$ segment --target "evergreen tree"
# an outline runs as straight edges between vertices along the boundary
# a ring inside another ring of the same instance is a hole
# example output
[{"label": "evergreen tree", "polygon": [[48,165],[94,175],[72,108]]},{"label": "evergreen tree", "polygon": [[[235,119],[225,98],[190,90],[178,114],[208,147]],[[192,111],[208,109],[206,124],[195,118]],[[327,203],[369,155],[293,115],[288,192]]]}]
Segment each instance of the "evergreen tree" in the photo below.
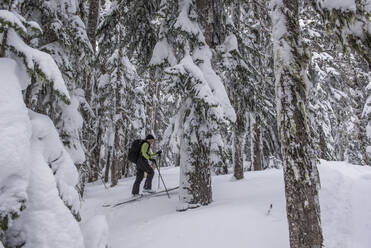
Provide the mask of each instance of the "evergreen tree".
[{"label": "evergreen tree", "polygon": [[71,98],[71,104],[67,105],[61,101],[55,98],[51,92],[50,86],[42,85],[33,78],[32,79],[34,83],[30,84],[25,93],[26,102],[27,106],[40,113],[46,114],[52,119],[56,126],[66,148],[72,157],[74,162],[79,167],[81,178],[78,188],[82,195],[84,185],[86,168],[85,163],[86,158],[85,156],[86,150],[82,136],[82,129],[86,130],[86,125],[80,111],[83,110],[85,121],[87,121],[86,116],[90,116],[92,111],[89,105],[90,92],[91,92],[90,79],[93,70],[91,69],[93,49],[88,39],[85,26],[80,16],[81,11],[77,1],[72,0],[64,1],[47,1],[32,0],[19,2],[17,7],[26,17],[39,23],[44,31],[44,35],[33,38],[31,42],[41,50],[51,54],[61,71],[63,78],[67,85]]},{"label": "evergreen tree", "polygon": [[[366,5],[360,1],[356,3],[354,7],[357,11],[355,15],[352,10],[343,9],[340,2],[338,9],[334,6],[329,9],[326,2],[321,3],[314,1],[312,3],[313,9],[306,5],[302,20],[306,23],[304,31],[308,41],[308,45],[313,48],[312,65],[309,72],[314,84],[313,102],[314,116],[312,124],[315,128],[313,130],[319,130],[315,135],[319,149],[321,158],[329,159],[344,160],[357,164],[367,164],[367,118],[362,114],[368,93],[364,90],[368,83],[369,64],[365,58],[369,36],[367,29]],[[361,33],[355,32],[354,26],[365,31]],[[325,27],[334,29],[333,32],[326,32]],[[342,20],[336,24],[338,17]],[[357,52],[361,57],[353,53]]]},{"label": "evergreen tree", "polygon": [[[78,220],[80,218],[78,213],[80,205],[78,194],[74,188],[77,183],[77,171],[69,155],[59,140],[59,136],[50,120],[46,117],[27,110],[23,101],[20,96],[20,90],[25,89],[36,82],[43,86],[48,85],[51,94],[65,104],[71,104],[71,99],[62,75],[52,57],[48,54],[30,46],[29,40],[36,34],[40,34],[42,31],[36,22],[26,21],[24,17],[20,15],[18,2],[14,1],[12,5],[8,5],[6,10],[0,10],[1,54],[14,60],[3,60],[6,66],[14,65],[9,71],[10,77],[15,82],[10,82],[10,91],[17,95],[17,99],[10,99],[21,113],[26,114],[22,121],[29,133],[26,137],[24,133],[14,134],[14,140],[18,140],[18,137],[25,138],[23,147],[27,149],[23,151],[14,151],[13,157],[18,152],[23,152],[19,156],[24,156],[31,165],[28,175],[27,170],[23,171],[24,175],[19,177],[16,170],[6,171],[4,182],[8,184],[10,178],[29,179],[27,183],[17,180],[13,182],[20,184],[13,190],[10,202],[6,201],[7,206],[0,214],[1,227],[0,236],[2,243],[6,234],[6,247],[18,247],[25,244],[29,247],[33,247],[36,240],[29,237],[36,237],[44,242],[45,246],[53,246],[54,239],[48,239],[48,232],[41,231],[34,227],[40,225],[39,218],[29,219],[37,213],[42,213],[46,216],[53,216],[49,221],[49,225],[67,237],[66,245],[73,247],[83,247],[82,236],[78,224],[74,221],[68,207]],[[39,194],[38,184],[45,186],[46,194]],[[56,220],[68,220],[69,224],[64,225]],[[9,114],[14,117],[14,108],[9,108]],[[14,168],[20,168],[21,164]]]},{"label": "evergreen tree", "polygon": [[307,55],[302,43],[299,24],[299,2],[295,0],[274,1],[272,16],[273,26],[275,74],[276,82],[277,112],[278,126],[283,162],[286,199],[286,205],[289,228],[290,242],[290,248],[298,247],[319,248],[323,246],[323,240],[320,216],[320,208],[318,196],[319,178],[314,153],[310,145],[311,141],[309,134],[306,111],[307,105],[307,83],[306,72],[308,60]]},{"label": "evergreen tree", "polygon": [[[98,55],[100,68],[99,72],[98,94],[97,98],[99,102],[99,133],[102,134],[98,137],[99,161],[99,169],[105,168],[105,180],[108,181],[108,175],[111,171],[111,186],[117,185],[117,180],[123,175],[128,176],[133,175],[133,168],[130,167],[130,163],[127,159],[127,151],[132,141],[144,135],[145,117],[145,88],[142,80],[138,75],[135,67],[126,56],[127,48],[124,41],[126,16],[121,14],[122,8],[122,4],[113,4],[112,8],[107,11],[104,16],[98,30],[98,37],[99,51]],[[111,22],[114,18],[118,22]]]},{"label": "evergreen tree", "polygon": [[235,115],[221,80],[216,74],[211,65],[212,53],[206,42],[197,13],[197,7],[192,1],[186,0],[184,1],[169,1],[163,7],[164,19],[161,26],[159,40],[154,49],[151,61],[151,65],[163,66],[169,65],[165,72],[171,76],[166,82],[166,88],[168,92],[173,92],[181,96],[182,102],[176,115],[172,119],[166,134],[174,143],[173,147],[180,146],[180,201],[177,210],[184,210],[201,205],[208,205],[212,200],[211,179],[210,170],[213,164],[219,161],[216,148],[223,145],[219,127],[230,120],[235,121]]},{"label": "evergreen tree", "polygon": [[250,169],[258,170],[265,169],[278,159],[280,159],[279,152],[279,145],[277,141],[276,126],[271,124],[276,122],[273,98],[274,93],[273,78],[273,65],[272,60],[271,25],[266,1],[244,1],[246,2],[232,1],[229,4],[232,18],[227,21],[227,27],[228,35],[223,45],[219,47],[218,51],[221,57],[221,64],[218,70],[226,85],[228,93],[237,115],[237,121],[234,127],[234,159],[235,177],[240,179],[243,175],[242,172],[243,166],[247,161],[251,161],[251,165]]},{"label": "evergreen tree", "polygon": [[302,11],[301,18],[303,25],[303,35],[308,47],[311,47],[312,53],[312,57],[308,74],[313,84],[312,91],[310,97],[310,117],[313,136],[318,157],[331,160],[347,160],[352,163],[361,164],[365,163],[365,151],[362,150],[364,139],[360,134],[362,134],[361,111],[366,96],[363,92],[363,88],[367,85],[367,65],[362,59],[349,52],[344,53],[344,51],[338,43],[334,34],[325,32],[323,23],[318,13],[310,6],[305,5]]},{"label": "evergreen tree", "polygon": [[90,0],[89,3],[89,11],[88,16],[87,33],[90,41],[93,46],[94,48],[96,44],[96,34],[98,23],[99,18],[100,0]]}]

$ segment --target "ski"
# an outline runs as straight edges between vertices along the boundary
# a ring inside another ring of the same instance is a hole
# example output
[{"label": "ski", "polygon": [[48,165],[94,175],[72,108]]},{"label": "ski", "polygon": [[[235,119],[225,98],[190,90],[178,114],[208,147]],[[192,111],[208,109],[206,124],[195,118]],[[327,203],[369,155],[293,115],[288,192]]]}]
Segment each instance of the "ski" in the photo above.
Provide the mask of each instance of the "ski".
[{"label": "ski", "polygon": [[[133,202],[138,201],[145,198],[157,197],[166,194],[166,190],[162,190],[154,193],[147,194],[143,194],[137,197],[131,198],[124,201],[113,204],[104,204],[103,207],[116,207],[124,204]],[[178,185],[177,187],[171,188],[167,190],[168,192],[176,190],[180,187]]]}]

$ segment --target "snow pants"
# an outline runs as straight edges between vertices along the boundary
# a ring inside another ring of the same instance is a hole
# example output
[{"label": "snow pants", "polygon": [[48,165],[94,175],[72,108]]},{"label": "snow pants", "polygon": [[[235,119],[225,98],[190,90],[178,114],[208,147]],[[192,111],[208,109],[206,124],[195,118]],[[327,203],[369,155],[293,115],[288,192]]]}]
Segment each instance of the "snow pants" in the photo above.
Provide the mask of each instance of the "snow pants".
[{"label": "snow pants", "polygon": [[152,167],[151,167],[146,159],[141,156],[138,160],[136,166],[137,173],[136,174],[136,179],[133,186],[132,190],[132,194],[139,194],[139,192],[140,184],[144,177],[144,172],[146,172],[147,173],[147,177],[145,181],[144,188],[145,189],[149,189],[149,191],[152,187],[152,180],[154,175],[154,171]]}]

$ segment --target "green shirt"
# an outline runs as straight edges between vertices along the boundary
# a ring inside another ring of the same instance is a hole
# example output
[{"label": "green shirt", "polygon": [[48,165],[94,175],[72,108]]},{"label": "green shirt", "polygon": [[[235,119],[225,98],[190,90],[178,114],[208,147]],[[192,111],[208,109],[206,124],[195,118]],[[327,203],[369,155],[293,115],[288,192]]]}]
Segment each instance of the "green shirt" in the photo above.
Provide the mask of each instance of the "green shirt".
[{"label": "green shirt", "polygon": [[157,156],[157,154],[153,153],[149,153],[149,143],[145,142],[144,142],[141,147],[141,153],[143,157],[147,160],[151,159]]}]

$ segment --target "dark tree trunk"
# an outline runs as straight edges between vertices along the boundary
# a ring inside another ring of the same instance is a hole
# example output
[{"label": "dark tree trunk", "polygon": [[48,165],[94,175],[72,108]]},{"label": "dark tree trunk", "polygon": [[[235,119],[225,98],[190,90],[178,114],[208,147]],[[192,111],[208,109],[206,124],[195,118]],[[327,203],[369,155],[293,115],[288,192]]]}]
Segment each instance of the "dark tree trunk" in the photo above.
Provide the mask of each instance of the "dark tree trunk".
[{"label": "dark tree trunk", "polygon": [[122,159],[122,155],[121,138],[123,121],[122,118],[123,114],[122,107],[122,99],[121,95],[122,83],[121,81],[123,77],[121,70],[123,65],[122,64],[123,53],[122,52],[123,48],[122,37],[122,32],[120,29],[120,34],[118,35],[117,44],[119,44],[119,52],[117,68],[117,76],[115,84],[115,107],[114,112],[115,120],[113,120],[114,124],[114,149],[112,161],[111,182],[111,186],[116,186],[121,173]]},{"label": "dark tree trunk", "polygon": [[[154,134],[156,139],[158,139],[159,135],[159,120],[160,104],[159,100],[160,96],[160,84],[155,82],[152,82],[154,86],[155,90],[156,98],[157,99],[153,100],[153,107],[154,105],[153,110],[152,120],[153,128],[153,134]],[[152,151],[154,152],[158,150],[158,148],[159,140],[153,144],[152,147]]]},{"label": "dark tree trunk", "polygon": [[243,170],[243,160],[241,151],[242,149],[242,144],[240,134],[239,136],[236,132],[234,139],[234,177],[238,180],[242,179],[244,177]]},{"label": "dark tree trunk", "polygon": [[219,45],[224,41],[226,32],[225,31],[225,23],[226,19],[225,10],[225,6],[224,1],[220,0],[196,0],[197,9],[202,26],[204,30],[204,34],[206,42],[210,47],[216,47],[214,46]]},{"label": "dark tree trunk", "polygon": [[[319,178],[316,163],[310,143],[311,143],[306,116],[306,87],[305,73],[307,68],[308,60],[305,55],[301,42],[299,23],[299,0],[283,0],[281,4],[278,2],[274,8],[274,16],[279,16],[279,20],[274,21],[275,25],[279,25],[283,23],[286,27],[286,31],[275,38],[278,43],[275,52],[276,86],[278,127],[284,166],[284,175],[286,199],[287,215],[289,227],[290,243],[290,248],[318,248],[323,247],[323,240],[320,217],[320,208],[318,196]],[[278,28],[273,25],[273,29]]]},{"label": "dark tree trunk", "polygon": [[242,158],[243,144],[242,139],[243,139],[245,131],[245,114],[240,113],[242,112],[239,107],[239,104],[235,97],[234,98],[235,106],[236,116],[237,116],[234,133],[234,177],[238,180],[242,179],[244,177],[243,170],[243,156]]},{"label": "dark tree trunk", "polygon": [[109,179],[109,175],[111,160],[111,149],[110,147],[108,152],[107,159],[107,160],[105,168],[105,175],[104,179],[105,183],[108,183]]},{"label": "dark tree trunk", "polygon": [[252,128],[253,129],[252,136],[252,142],[251,144],[253,148],[253,153],[251,154],[253,163],[253,167],[254,171],[259,171],[263,169],[262,160],[263,158],[261,140],[261,128],[260,119],[257,113],[256,116],[255,122]]},{"label": "dark tree trunk", "polygon": [[88,37],[95,52],[96,37],[96,33],[98,22],[99,13],[100,1],[98,0],[90,0],[89,11],[88,19],[87,32]]},{"label": "dark tree trunk", "polygon": [[117,174],[118,170],[117,166],[118,164],[116,160],[113,158],[117,155],[115,155],[116,151],[113,151],[112,154],[111,171],[111,187],[112,187],[116,186],[118,182],[118,178]]}]

